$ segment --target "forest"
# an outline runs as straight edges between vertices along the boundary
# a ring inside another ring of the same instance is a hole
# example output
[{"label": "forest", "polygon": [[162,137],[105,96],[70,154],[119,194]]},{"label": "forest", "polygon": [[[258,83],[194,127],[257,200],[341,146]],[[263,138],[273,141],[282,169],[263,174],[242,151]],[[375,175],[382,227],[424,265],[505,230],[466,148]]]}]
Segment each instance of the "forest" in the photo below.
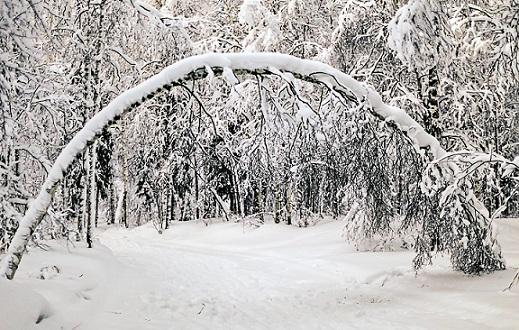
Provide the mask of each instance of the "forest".
[{"label": "forest", "polygon": [[[519,104],[519,0],[118,0],[0,0],[0,282],[13,279],[32,253],[43,255],[53,243],[96,250],[111,240],[149,229],[149,240],[172,239],[187,227],[194,236],[217,230],[222,223],[241,226],[243,232],[268,231],[273,238],[294,228],[294,238],[327,228],[345,245],[359,252],[405,251],[407,270],[416,275],[440,268],[453,276],[500,277],[513,303],[519,278],[519,253],[508,254],[508,241],[519,241]],[[64,270],[56,264],[45,264],[46,272],[55,266],[57,275]],[[509,234],[503,240],[507,250],[503,253],[500,235]],[[184,323],[178,328],[205,328]],[[245,321],[235,328],[250,328]]]}]

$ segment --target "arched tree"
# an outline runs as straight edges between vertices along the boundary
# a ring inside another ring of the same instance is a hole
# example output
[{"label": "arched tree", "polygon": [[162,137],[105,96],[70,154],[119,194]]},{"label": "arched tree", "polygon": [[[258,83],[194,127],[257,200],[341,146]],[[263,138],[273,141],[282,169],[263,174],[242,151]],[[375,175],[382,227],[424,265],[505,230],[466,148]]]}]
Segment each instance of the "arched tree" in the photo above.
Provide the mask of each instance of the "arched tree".
[{"label": "arched tree", "polygon": [[[426,150],[433,159],[445,156],[446,152],[435,138],[427,132],[403,110],[383,103],[381,96],[370,86],[359,82],[348,75],[320,62],[300,59],[289,55],[267,53],[247,54],[209,54],[187,58],[172,65],[135,87],[121,94],[90,120],[85,125],[62,151],[55,162],[46,179],[37,198],[33,201],[21,222],[6,256],[1,260],[0,275],[9,279],[13,279],[29,240],[46,213],[58,184],[77,156],[102,133],[104,129],[122,116],[165,89],[170,89],[176,86],[185,86],[186,82],[204,78],[209,75],[222,76],[230,82],[236,82],[236,75],[248,74],[255,76],[274,74],[290,82],[295,78],[324,86],[345,100],[355,98],[361,109],[366,109],[374,116],[395,126],[398,130],[407,135],[417,148]],[[440,194],[443,201],[454,200],[456,207],[451,207],[449,216],[437,219],[447,222],[446,226],[460,233],[461,237],[454,235],[457,240],[448,249],[452,253],[454,266],[468,273],[475,273],[505,268],[498,243],[493,236],[488,219],[488,213],[474,196],[469,185],[460,185],[454,182],[451,190],[441,190],[439,184],[443,182],[450,183],[459,170],[455,165],[442,166],[439,162],[429,177],[435,178],[428,185],[433,188],[430,192]],[[298,106],[300,111],[305,109],[299,96]]]}]

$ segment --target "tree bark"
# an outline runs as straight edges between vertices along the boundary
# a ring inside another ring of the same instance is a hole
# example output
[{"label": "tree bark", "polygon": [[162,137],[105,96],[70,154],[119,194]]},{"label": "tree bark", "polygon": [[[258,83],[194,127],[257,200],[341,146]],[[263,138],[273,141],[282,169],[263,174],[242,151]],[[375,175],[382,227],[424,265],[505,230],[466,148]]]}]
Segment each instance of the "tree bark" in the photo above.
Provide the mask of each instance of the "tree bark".
[{"label": "tree bark", "polygon": [[84,213],[86,225],[86,240],[88,248],[92,248],[92,194],[93,172],[93,155],[92,146],[87,151],[87,177],[85,187],[86,191],[85,198],[85,208]]}]

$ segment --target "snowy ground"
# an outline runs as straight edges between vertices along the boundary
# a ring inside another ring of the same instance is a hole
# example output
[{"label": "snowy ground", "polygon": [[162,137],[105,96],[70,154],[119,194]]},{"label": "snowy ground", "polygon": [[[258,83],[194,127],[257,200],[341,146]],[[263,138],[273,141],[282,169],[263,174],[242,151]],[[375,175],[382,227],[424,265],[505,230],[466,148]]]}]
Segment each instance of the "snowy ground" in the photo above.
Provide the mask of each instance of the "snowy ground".
[{"label": "snowy ground", "polygon": [[[0,281],[0,329],[322,329],[519,329],[519,288],[504,292],[519,265],[519,220],[500,220],[500,238],[510,270],[479,277],[470,277],[449,270],[448,259],[437,259],[435,265],[416,275],[411,268],[412,252],[395,252],[365,253],[355,252],[340,236],[344,223],[332,222],[305,229],[269,224],[254,230],[235,223],[218,223],[207,226],[200,222],[179,223],[160,236],[151,225],[129,230],[114,228],[100,233],[96,249],[72,248],[68,252],[65,243],[52,243],[49,251],[33,250],[23,261],[16,278],[13,282]],[[59,274],[50,267],[42,274],[40,268],[54,265],[60,269]]]}]

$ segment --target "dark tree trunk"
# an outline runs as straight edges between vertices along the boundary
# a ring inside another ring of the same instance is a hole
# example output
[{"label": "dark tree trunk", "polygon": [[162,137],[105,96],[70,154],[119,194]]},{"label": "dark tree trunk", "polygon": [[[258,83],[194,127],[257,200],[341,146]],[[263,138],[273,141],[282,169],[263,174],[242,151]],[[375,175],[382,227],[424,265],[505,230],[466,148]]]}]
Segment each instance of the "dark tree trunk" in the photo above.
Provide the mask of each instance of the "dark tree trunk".
[{"label": "dark tree trunk", "polygon": [[86,189],[85,198],[85,208],[84,212],[87,229],[86,227],[86,240],[88,248],[92,248],[92,207],[91,203],[92,199],[93,165],[93,161],[92,148],[91,146],[87,151],[87,172],[85,188]]},{"label": "dark tree trunk", "polygon": [[113,176],[111,176],[109,180],[109,224],[115,224],[115,209],[116,207],[115,202],[114,191]]},{"label": "dark tree trunk", "polygon": [[99,209],[99,202],[100,196],[99,192],[99,188],[96,184],[96,190],[94,214],[94,218],[95,220],[94,222],[96,229],[98,225]]},{"label": "dark tree trunk", "polygon": [[127,229],[129,227],[127,219],[127,193],[126,188],[123,192],[122,211],[122,222]]}]

